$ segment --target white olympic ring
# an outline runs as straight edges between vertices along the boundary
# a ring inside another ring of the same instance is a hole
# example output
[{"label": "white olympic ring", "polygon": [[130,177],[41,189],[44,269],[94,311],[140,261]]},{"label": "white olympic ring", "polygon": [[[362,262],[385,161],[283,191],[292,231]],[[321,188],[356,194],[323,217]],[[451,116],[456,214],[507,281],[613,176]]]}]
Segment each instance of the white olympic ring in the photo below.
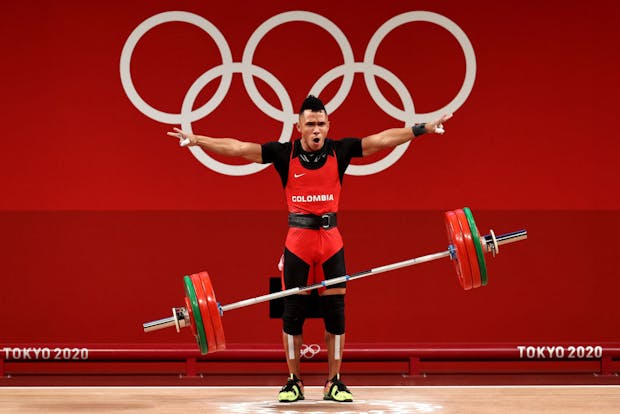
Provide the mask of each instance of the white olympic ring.
[{"label": "white olympic ring", "polygon": [[[342,84],[333,98],[325,104],[328,113],[334,113],[349,94],[356,73],[362,73],[368,90],[372,98],[385,113],[409,126],[415,123],[428,121],[447,113],[453,113],[464,103],[473,87],[476,71],[476,60],[472,45],[464,32],[453,21],[439,14],[423,11],[413,11],[400,14],[387,21],[374,33],[366,49],[363,62],[355,62],[353,52],[346,36],[333,22],[318,14],[305,11],[290,11],[273,16],[258,27],[247,42],[241,62],[233,62],[231,52],[223,35],[212,23],[200,16],[188,12],[175,11],[160,13],[149,18],[137,26],[129,36],[121,52],[120,65],[120,74],[122,86],[133,105],[145,115],[159,122],[171,124],[180,124],[183,130],[192,132],[191,123],[208,116],[224,99],[230,87],[233,73],[240,73],[245,87],[254,104],[267,115],[283,124],[279,142],[285,142],[289,140],[297,118],[288,92],[278,79],[266,70],[253,64],[252,60],[258,43],[270,31],[281,24],[300,21],[314,24],[326,30],[337,42],[342,53],[344,62],[323,74],[310,89],[309,94],[320,96],[325,87],[337,78],[342,77]],[[132,54],[139,40],[152,28],[167,22],[185,22],[199,27],[212,37],[221,53],[222,64],[208,70],[195,81],[185,95],[180,113],[169,113],[157,110],[144,101],[133,85],[130,68]],[[401,80],[389,70],[374,63],[375,55],[379,46],[387,34],[401,25],[417,21],[434,23],[449,31],[459,43],[464,53],[466,68],[463,84],[454,99],[442,108],[426,113],[416,113],[411,95]],[[266,168],[268,164],[231,165],[220,162],[207,155],[199,146],[192,146],[189,151],[204,165],[221,174],[237,176],[252,174]],[[379,172],[390,167],[402,156],[409,146],[408,142],[395,148],[381,160],[365,165],[349,165],[346,173],[352,175],[367,175]],[[219,86],[211,99],[199,108],[192,109],[199,92],[216,77],[222,77]],[[254,77],[258,77],[273,89],[283,109],[276,109],[262,97],[254,82]],[[396,108],[383,96],[375,80],[378,75],[397,92],[404,109]]]},{"label": "white olympic ring", "polygon": [[311,359],[319,353],[321,349],[320,345],[316,344],[309,344],[311,345],[302,344],[301,348],[300,349],[300,356],[307,359]]}]

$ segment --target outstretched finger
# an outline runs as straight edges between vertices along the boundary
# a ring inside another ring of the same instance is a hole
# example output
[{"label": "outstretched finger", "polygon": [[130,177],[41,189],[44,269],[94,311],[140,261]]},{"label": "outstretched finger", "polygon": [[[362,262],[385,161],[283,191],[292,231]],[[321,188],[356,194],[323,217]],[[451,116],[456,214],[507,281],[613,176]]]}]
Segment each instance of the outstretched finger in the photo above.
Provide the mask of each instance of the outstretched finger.
[{"label": "outstretched finger", "polygon": [[186,139],[187,135],[187,134],[182,131],[181,129],[175,127],[172,129],[176,132],[167,132],[167,135],[178,138],[178,139],[182,140]]},{"label": "outstretched finger", "polygon": [[182,147],[188,146],[191,142],[189,136],[184,132],[180,129],[175,127],[172,129],[176,132],[167,132],[167,135],[179,139],[179,145]]},{"label": "outstretched finger", "polygon": [[451,114],[445,114],[440,118],[439,122],[440,124],[448,120],[453,117],[453,113],[449,113]]}]

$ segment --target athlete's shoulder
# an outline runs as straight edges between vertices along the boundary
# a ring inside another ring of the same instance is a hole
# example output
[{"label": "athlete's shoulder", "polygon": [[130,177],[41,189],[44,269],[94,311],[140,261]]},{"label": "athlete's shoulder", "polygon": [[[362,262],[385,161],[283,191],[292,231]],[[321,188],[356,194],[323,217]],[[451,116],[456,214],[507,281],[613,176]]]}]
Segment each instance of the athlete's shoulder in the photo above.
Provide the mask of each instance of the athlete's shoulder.
[{"label": "athlete's shoulder", "polygon": [[262,145],[263,148],[267,148],[271,150],[280,151],[284,151],[289,150],[289,152],[292,147],[292,143],[290,141],[284,142],[275,141],[271,141],[263,144]]},{"label": "athlete's shoulder", "polygon": [[335,149],[336,153],[343,155],[349,154],[354,157],[360,157],[362,153],[362,139],[354,137],[347,137],[332,141]]},{"label": "athlete's shoulder", "polygon": [[264,163],[268,163],[273,162],[277,159],[282,157],[286,158],[290,155],[292,148],[291,142],[285,142],[271,141],[261,145],[262,157]]},{"label": "athlete's shoulder", "polygon": [[346,138],[341,138],[333,140],[331,140],[334,144],[335,145],[340,146],[344,146],[354,144],[357,142],[361,142],[361,138],[353,137],[344,137]]}]

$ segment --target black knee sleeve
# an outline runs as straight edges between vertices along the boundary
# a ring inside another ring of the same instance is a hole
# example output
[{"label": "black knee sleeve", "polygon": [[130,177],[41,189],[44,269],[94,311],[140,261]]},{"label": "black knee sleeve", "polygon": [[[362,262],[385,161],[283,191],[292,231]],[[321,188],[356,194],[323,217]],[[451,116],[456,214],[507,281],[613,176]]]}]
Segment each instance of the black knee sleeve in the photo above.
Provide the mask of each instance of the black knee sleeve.
[{"label": "black knee sleeve", "polygon": [[341,335],[345,333],[345,303],[344,294],[340,295],[322,295],[320,298],[320,307],[322,316],[324,320],[326,332],[336,335]]},{"label": "black knee sleeve", "polygon": [[301,335],[303,330],[303,325],[306,317],[309,299],[309,295],[296,295],[284,297],[284,309],[282,317],[283,323],[283,330],[286,334],[293,335]]}]

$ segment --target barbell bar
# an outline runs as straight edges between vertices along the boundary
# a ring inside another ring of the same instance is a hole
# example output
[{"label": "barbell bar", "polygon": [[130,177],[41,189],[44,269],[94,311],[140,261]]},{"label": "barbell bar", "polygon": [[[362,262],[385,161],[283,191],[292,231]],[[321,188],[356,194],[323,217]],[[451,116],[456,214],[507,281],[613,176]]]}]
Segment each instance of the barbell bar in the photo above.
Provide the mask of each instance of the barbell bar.
[{"label": "barbell bar", "polygon": [[196,339],[202,354],[214,352],[225,348],[225,339],[221,318],[224,312],[333,285],[448,257],[452,260],[461,286],[464,290],[485,286],[488,282],[488,278],[484,253],[492,253],[493,257],[499,253],[499,246],[527,239],[527,230],[520,230],[496,236],[492,229],[488,235],[480,236],[470,209],[466,207],[444,213],[444,221],[449,242],[447,250],[381,266],[349,275],[340,276],[307,286],[296,287],[269,294],[247,299],[226,305],[218,304],[208,272],[203,272],[184,277],[185,296],[185,307],[172,307],[172,316],[142,324],[144,331],[149,332],[175,326],[178,333],[181,328],[190,327]]}]

